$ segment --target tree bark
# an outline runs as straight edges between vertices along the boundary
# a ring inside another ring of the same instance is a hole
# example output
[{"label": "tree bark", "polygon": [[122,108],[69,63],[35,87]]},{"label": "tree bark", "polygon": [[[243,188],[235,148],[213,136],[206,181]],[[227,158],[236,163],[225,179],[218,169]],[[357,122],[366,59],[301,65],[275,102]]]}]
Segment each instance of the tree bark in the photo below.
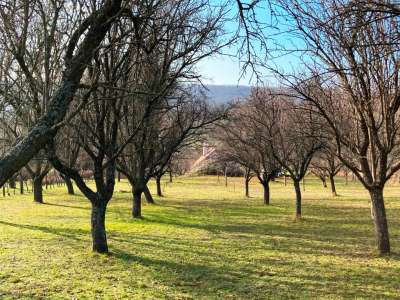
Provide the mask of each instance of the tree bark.
[{"label": "tree bark", "polygon": [[373,188],[369,191],[370,195],[372,204],[374,227],[375,225],[375,231],[376,239],[378,250],[381,255],[385,255],[390,254],[390,242],[389,235],[388,226],[384,201],[383,194],[383,188]]},{"label": "tree bark", "polygon": [[133,200],[132,213],[132,217],[135,218],[140,218],[142,217],[141,210],[141,200],[142,190],[140,189],[134,188],[133,193]]},{"label": "tree bark", "polygon": [[9,186],[10,188],[15,189],[16,187],[16,179],[13,175],[9,180]]},{"label": "tree bark", "polygon": [[108,0],[99,8],[90,20],[89,27],[87,30],[87,34],[79,45],[79,47],[73,56],[74,47],[69,49],[67,66],[63,73],[60,84],[49,104],[46,114],[42,117],[37,122],[25,137],[8,151],[0,160],[0,185],[2,185],[15,173],[28,163],[53,137],[56,133],[54,125],[60,123],[64,118],[71,102],[79,85],[80,80],[85,70],[87,65],[92,59],[94,51],[103,40],[105,36],[112,24],[111,19],[119,13],[121,6],[121,0]]},{"label": "tree bark", "polygon": [[300,219],[301,217],[301,194],[300,181],[298,180],[293,180],[296,196],[296,216],[295,214],[296,219]]},{"label": "tree bark", "polygon": [[93,251],[99,253],[108,253],[108,248],[105,225],[106,204],[102,204],[98,205],[92,204],[91,219],[91,229],[92,237]]},{"label": "tree bark", "polygon": [[24,181],[22,177],[23,176],[20,176],[19,181],[20,189],[20,193],[21,195],[24,194]]},{"label": "tree bark", "polygon": [[172,183],[173,183],[173,178],[172,171],[169,171],[169,182]]},{"label": "tree bark", "polygon": [[43,181],[43,176],[38,176],[33,178],[33,186],[34,198],[34,202],[43,204],[43,187],[42,185]]},{"label": "tree bark", "polygon": [[147,202],[151,204],[155,204],[155,202],[148,187],[147,186],[146,184],[143,190],[145,197]]},{"label": "tree bark", "polygon": [[75,194],[74,192],[74,188],[71,178],[65,175],[64,176],[64,181],[66,185],[68,194],[70,195],[74,195]]},{"label": "tree bark", "polygon": [[333,196],[337,196],[336,188],[335,186],[334,175],[331,174],[329,177],[330,182],[331,190]]},{"label": "tree bark", "polygon": [[162,197],[163,197],[161,186],[161,176],[157,176],[156,179],[157,195],[157,196]]},{"label": "tree bark", "polygon": [[321,176],[320,178],[322,182],[324,188],[327,188],[327,185],[325,177]]},{"label": "tree bark", "polygon": [[270,203],[270,194],[269,181],[262,183],[263,187],[263,197],[264,203],[265,205],[269,205]]},{"label": "tree bark", "polygon": [[249,192],[249,180],[246,176],[245,179],[245,197],[249,198],[250,197]]}]

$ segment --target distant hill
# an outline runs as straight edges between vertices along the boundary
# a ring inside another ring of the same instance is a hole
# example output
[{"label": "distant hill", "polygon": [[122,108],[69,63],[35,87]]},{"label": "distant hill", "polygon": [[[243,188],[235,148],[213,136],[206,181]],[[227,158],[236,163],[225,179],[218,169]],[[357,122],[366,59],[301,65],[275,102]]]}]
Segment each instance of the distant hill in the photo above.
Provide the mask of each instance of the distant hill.
[{"label": "distant hill", "polygon": [[206,85],[207,90],[205,94],[209,97],[210,101],[216,104],[223,104],[235,100],[239,98],[243,98],[249,96],[251,92],[251,86],[246,86],[226,85]]}]

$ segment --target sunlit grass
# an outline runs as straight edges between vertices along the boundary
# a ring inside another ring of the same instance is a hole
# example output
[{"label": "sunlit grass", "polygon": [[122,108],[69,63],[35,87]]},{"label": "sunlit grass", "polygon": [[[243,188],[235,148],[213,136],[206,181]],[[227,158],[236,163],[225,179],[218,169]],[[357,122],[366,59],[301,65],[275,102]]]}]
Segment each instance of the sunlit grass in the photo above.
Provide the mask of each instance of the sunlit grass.
[{"label": "sunlit grass", "polygon": [[110,202],[106,220],[111,256],[91,254],[90,225],[90,204],[82,195],[68,196],[63,186],[45,191],[45,206],[32,203],[32,195],[0,197],[0,299],[7,299],[204,299],[357,298],[384,298],[400,299],[400,217],[399,186],[388,187],[385,192],[393,253],[391,257],[381,258],[377,256],[367,194],[359,184],[351,182],[346,187],[342,179],[337,186],[339,197],[332,198],[329,191],[313,178],[307,178],[304,196],[303,221],[293,223],[294,193],[289,181],[286,187],[280,182],[272,183],[271,206],[262,206],[261,187],[253,180],[250,200],[243,197],[242,178],[230,178],[226,188],[223,178],[211,177],[178,177],[172,184],[163,183],[165,197],[156,199],[158,205],[144,205],[143,210],[144,220],[132,220],[130,215],[131,197],[129,186],[124,182],[118,184],[114,199]]}]

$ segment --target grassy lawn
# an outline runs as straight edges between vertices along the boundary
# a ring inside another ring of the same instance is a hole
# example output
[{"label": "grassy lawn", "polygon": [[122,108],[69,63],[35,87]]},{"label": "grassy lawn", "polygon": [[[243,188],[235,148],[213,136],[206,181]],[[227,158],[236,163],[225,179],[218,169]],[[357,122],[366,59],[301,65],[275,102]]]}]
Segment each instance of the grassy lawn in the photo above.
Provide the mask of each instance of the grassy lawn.
[{"label": "grassy lawn", "polygon": [[273,183],[271,189],[271,207],[262,206],[262,191],[256,181],[252,182],[250,200],[243,197],[242,179],[229,179],[229,187],[224,187],[223,178],[218,182],[216,177],[188,177],[176,179],[174,183],[164,186],[166,198],[155,198],[158,204],[143,206],[144,220],[132,220],[130,216],[131,196],[127,183],[118,184],[114,199],[110,202],[106,219],[111,256],[91,254],[90,225],[90,204],[82,195],[68,196],[63,186],[45,191],[45,206],[32,203],[32,194],[22,196],[0,197],[0,299],[273,299],[316,298],[337,299],[343,298],[400,299],[400,186],[388,187],[385,192],[393,254],[389,259],[376,256],[374,237],[366,193],[359,184],[339,182],[337,188],[340,196],[333,199],[315,178],[307,178],[304,195],[303,210],[304,221],[293,223],[294,193],[290,184],[286,188],[281,181]]}]

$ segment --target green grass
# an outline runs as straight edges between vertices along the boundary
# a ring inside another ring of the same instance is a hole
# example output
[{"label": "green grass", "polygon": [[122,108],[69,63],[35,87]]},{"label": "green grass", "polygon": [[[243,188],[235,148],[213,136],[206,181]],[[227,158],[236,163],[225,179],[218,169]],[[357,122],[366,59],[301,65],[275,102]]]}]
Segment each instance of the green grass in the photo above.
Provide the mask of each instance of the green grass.
[{"label": "green grass", "polygon": [[241,178],[229,179],[229,186],[225,188],[222,177],[218,184],[216,177],[177,178],[174,183],[165,186],[165,198],[155,198],[158,204],[143,206],[144,220],[132,220],[130,216],[131,200],[127,183],[118,184],[115,196],[109,205],[107,216],[108,239],[111,255],[91,254],[90,225],[90,205],[83,196],[67,196],[64,186],[45,191],[45,205],[34,204],[29,195],[0,198],[0,299],[276,299],[315,298],[336,299],[341,298],[400,299],[400,215],[399,186],[388,187],[385,191],[393,254],[382,258],[377,255],[366,192],[356,183],[338,183],[339,197],[332,198],[328,189],[324,189],[318,181],[312,178],[307,179],[303,205],[303,221],[293,223],[294,193],[290,184],[286,187],[280,182],[272,183],[271,206],[262,206],[262,190],[254,179],[251,188],[252,199],[244,199]]}]

